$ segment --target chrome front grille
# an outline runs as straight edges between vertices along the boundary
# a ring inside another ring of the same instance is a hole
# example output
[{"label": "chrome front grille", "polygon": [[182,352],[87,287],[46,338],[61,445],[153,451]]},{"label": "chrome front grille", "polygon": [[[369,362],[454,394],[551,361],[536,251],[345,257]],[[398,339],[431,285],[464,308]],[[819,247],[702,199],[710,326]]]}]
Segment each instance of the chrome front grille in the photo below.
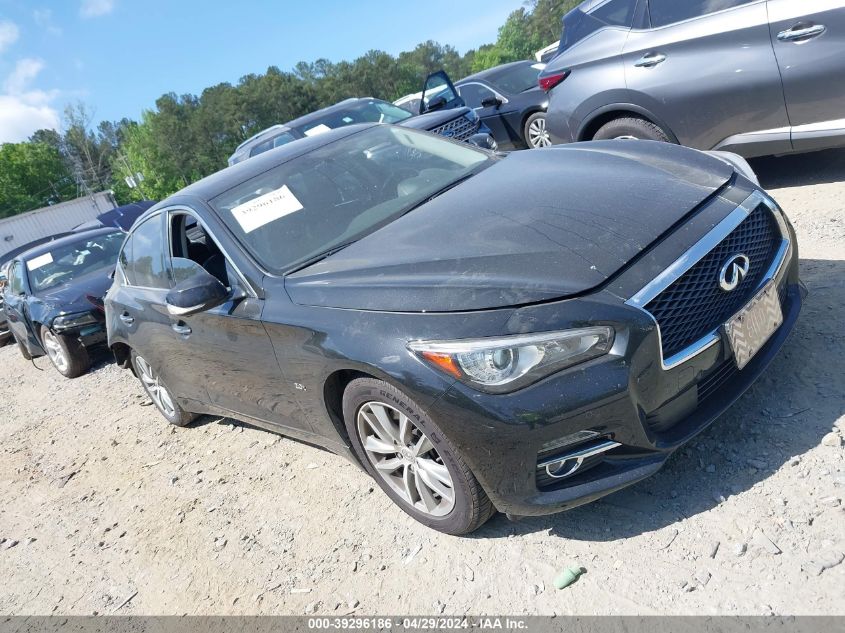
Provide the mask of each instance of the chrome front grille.
[{"label": "chrome front grille", "polygon": [[[775,221],[769,208],[761,204],[721,242],[695,265],[645,306],[646,311],[653,315],[660,327],[664,358],[674,356],[717,328],[743,307],[752,297],[777,254],[782,239]],[[734,291],[726,292],[720,288],[718,281],[721,267],[728,258],[739,253],[745,254],[751,260],[748,274]]]},{"label": "chrome front grille", "polygon": [[465,116],[461,116],[431,130],[433,132],[460,141],[464,141],[476,133],[478,126],[478,121],[472,122]]},{"label": "chrome front grille", "polygon": [[[788,229],[780,211],[762,192],[755,192],[686,253],[626,303],[645,311],[655,320],[659,330],[663,368],[668,369],[685,361],[719,341],[721,326],[744,306],[764,283],[777,275],[789,252]],[[748,273],[734,291],[726,292],[720,287],[719,276],[724,263],[736,254],[745,254],[750,261]]]}]

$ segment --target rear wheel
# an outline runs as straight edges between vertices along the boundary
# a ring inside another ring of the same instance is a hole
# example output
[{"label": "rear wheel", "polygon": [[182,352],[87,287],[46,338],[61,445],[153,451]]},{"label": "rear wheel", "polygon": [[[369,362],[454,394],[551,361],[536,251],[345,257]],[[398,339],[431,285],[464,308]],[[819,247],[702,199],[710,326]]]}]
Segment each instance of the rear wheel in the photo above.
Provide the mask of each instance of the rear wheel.
[{"label": "rear wheel", "polygon": [[418,521],[441,532],[458,535],[474,531],[490,518],[495,511],[488,497],[455,448],[438,427],[413,400],[396,388],[380,380],[363,378],[352,381],[344,391],[343,406],[345,424],[354,449],[364,466],[394,503]]},{"label": "rear wheel", "polygon": [[622,117],[610,121],[601,127],[594,136],[592,140],[625,139],[631,139],[650,140],[664,142],[671,142],[671,140],[664,130],[657,125],[643,118],[637,117]]},{"label": "rear wheel", "polygon": [[42,325],[41,336],[43,346],[52,363],[59,373],[68,378],[75,378],[85,373],[90,368],[90,360],[86,349],[82,343],[76,339],[71,337],[53,333],[48,327]]},{"label": "rear wheel", "polygon": [[524,126],[524,133],[523,137],[529,149],[552,146],[552,143],[546,127],[546,113],[542,112],[537,112],[528,117]]},{"label": "rear wheel", "polygon": [[143,358],[133,351],[131,357],[134,369],[145,391],[161,414],[173,425],[182,427],[187,425],[196,419],[197,415],[186,411],[181,407],[161,380],[156,370]]}]

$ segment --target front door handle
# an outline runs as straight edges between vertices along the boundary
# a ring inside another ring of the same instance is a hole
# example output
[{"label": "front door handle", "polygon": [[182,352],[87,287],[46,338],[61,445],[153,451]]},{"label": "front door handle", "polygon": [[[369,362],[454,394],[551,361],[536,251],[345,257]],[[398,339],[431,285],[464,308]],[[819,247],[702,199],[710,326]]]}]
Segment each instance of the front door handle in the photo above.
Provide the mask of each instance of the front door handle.
[{"label": "front door handle", "polygon": [[781,32],[777,35],[777,39],[782,42],[803,41],[817,37],[823,34],[826,30],[826,25],[819,25],[807,26],[797,25],[789,29]]},{"label": "front door handle", "polygon": [[190,335],[192,333],[192,329],[186,324],[182,322],[172,324],[171,328],[178,334],[184,336]]},{"label": "front door handle", "polygon": [[658,65],[666,61],[667,57],[666,55],[659,53],[650,53],[645,55],[633,65],[636,67],[650,68]]},{"label": "front door handle", "polygon": [[134,323],[135,319],[127,313],[122,313],[119,317],[122,322],[128,325],[130,325]]}]

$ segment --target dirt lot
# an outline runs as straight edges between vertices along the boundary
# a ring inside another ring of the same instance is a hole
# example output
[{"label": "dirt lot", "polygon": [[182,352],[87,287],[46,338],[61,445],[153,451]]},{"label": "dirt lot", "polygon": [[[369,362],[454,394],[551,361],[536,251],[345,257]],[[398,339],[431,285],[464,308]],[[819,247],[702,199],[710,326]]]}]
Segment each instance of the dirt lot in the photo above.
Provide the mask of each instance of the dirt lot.
[{"label": "dirt lot", "polygon": [[[361,470],[332,454],[225,419],[205,419],[188,429],[170,428],[144,398],[133,377],[102,359],[91,374],[73,381],[62,380],[45,359],[25,362],[13,346],[0,350],[4,381],[0,388],[0,539],[0,567],[3,577],[0,614],[295,614],[310,613],[715,614],[845,614],[845,545],[845,332],[845,151],[756,161],[755,168],[794,221],[800,238],[803,277],[812,292],[794,335],[772,367],[734,409],[678,455],[657,476],[602,501],[562,515],[513,523],[500,516],[470,538],[446,537],[420,526],[391,504]],[[557,592],[551,582],[558,569],[576,562],[588,571],[573,587]]]}]

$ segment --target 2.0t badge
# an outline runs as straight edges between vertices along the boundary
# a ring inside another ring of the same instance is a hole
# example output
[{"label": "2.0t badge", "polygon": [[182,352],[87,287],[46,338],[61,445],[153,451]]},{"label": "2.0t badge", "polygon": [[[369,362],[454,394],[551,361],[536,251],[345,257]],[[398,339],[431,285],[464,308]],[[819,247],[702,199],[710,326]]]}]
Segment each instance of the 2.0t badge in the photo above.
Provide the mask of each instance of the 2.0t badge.
[{"label": "2.0t badge", "polygon": [[729,258],[720,270],[719,281],[721,289],[727,292],[735,290],[748,274],[750,267],[750,260],[745,254],[738,254]]}]

